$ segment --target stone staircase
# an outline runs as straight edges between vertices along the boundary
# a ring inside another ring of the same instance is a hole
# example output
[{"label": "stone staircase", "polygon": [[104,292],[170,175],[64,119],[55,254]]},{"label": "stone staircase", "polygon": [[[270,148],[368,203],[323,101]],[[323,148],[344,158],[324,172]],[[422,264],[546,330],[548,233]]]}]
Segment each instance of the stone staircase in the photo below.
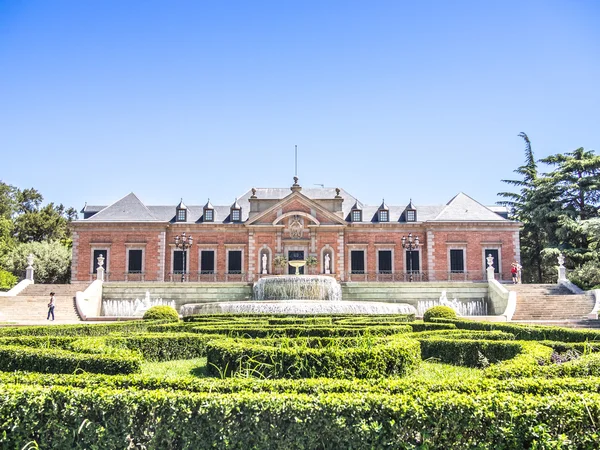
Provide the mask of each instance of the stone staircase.
[{"label": "stone staircase", "polygon": [[561,321],[570,320],[577,321],[586,319],[588,314],[592,311],[595,302],[593,296],[589,294],[574,294],[569,290],[563,286],[548,284],[524,284],[520,285],[506,285],[508,290],[516,292],[517,296],[517,301],[516,310],[512,320],[515,321]]},{"label": "stone staircase", "polygon": [[4,322],[17,321],[43,320],[47,317],[49,297],[50,292],[55,292],[55,310],[54,310],[56,321],[76,321],[80,319],[76,311],[74,298],[77,291],[85,290],[88,284],[33,284],[24,289],[19,295],[12,297],[0,297],[0,321]]}]

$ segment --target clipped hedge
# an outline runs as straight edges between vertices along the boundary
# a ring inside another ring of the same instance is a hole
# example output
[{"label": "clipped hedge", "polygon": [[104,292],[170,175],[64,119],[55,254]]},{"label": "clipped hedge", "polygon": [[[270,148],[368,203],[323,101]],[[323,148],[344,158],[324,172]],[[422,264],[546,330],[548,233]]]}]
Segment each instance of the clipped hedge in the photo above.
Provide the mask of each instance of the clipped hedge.
[{"label": "clipped hedge", "polygon": [[143,316],[143,320],[149,320],[153,321],[160,320],[170,322],[179,322],[179,315],[176,310],[172,307],[167,305],[157,305],[151,307],[145,312]]},{"label": "clipped hedge", "polygon": [[520,343],[512,341],[505,341],[462,339],[457,340],[438,337],[438,338],[419,339],[421,346],[421,352],[423,360],[434,359],[444,363],[469,367],[485,367],[491,364],[510,359],[521,353],[523,349]]},{"label": "clipped hedge", "polygon": [[492,365],[484,370],[484,376],[502,379],[537,376],[542,375],[547,371],[547,367],[551,362],[551,358],[553,353],[553,349],[536,342],[531,342],[521,341],[522,350],[520,354],[509,360],[496,364]]},{"label": "clipped hedge", "polygon": [[13,371],[18,370],[48,373],[72,373],[79,371],[108,374],[128,374],[141,371],[142,358],[132,353],[125,354],[121,352],[117,355],[91,354],[78,353],[59,349],[44,349],[14,346],[0,346],[0,368],[4,371]]},{"label": "clipped hedge", "polygon": [[203,334],[221,334],[232,337],[261,338],[284,337],[347,337],[360,336],[365,334],[376,335],[389,335],[412,332],[412,328],[409,324],[405,325],[360,327],[339,327],[333,326],[329,327],[313,326],[283,326],[279,327],[273,326],[267,326],[263,327],[257,326],[230,324],[232,325],[196,326],[190,329],[193,332]]},{"label": "clipped hedge", "polygon": [[212,376],[231,376],[237,374],[267,378],[311,378],[320,377],[343,378],[375,378],[385,376],[403,376],[413,371],[420,364],[420,345],[416,340],[396,338],[398,339],[380,340],[365,342],[361,339],[348,339],[341,343],[336,340],[309,340],[305,339],[265,340],[256,343],[248,340],[230,339],[215,340],[207,343],[207,369]]},{"label": "clipped hedge", "polygon": [[437,305],[439,306],[434,306],[426,310],[423,316],[423,320],[426,322],[431,322],[434,318],[456,319],[457,315],[455,310],[448,306],[442,305]]},{"label": "clipped hedge", "polygon": [[475,395],[442,392],[422,395],[352,394],[331,394],[315,396],[296,394],[248,393],[222,394],[156,391],[148,392],[103,389],[85,390],[59,386],[48,388],[13,385],[0,386],[0,417],[0,445],[5,448],[22,448],[34,441],[45,449],[136,448],[161,449],[199,449],[226,448],[251,449],[341,449],[408,448],[437,449],[598,448],[600,441],[596,426],[600,421],[600,395],[572,393],[544,396],[526,396],[518,394],[492,392]]},{"label": "clipped hedge", "polygon": [[181,359],[188,359],[206,356],[206,345],[210,340],[223,337],[218,335],[204,335],[193,333],[142,333],[144,334],[124,335],[112,335],[106,338],[107,344],[141,352],[144,358],[149,361],[165,361]]},{"label": "clipped hedge", "polygon": [[117,323],[91,324],[63,325],[41,326],[7,327],[0,328],[0,337],[17,336],[102,336],[117,332],[144,332],[151,326],[156,323],[140,321],[128,321]]},{"label": "clipped hedge", "polygon": [[453,324],[460,329],[471,330],[490,331],[495,330],[504,331],[515,335],[516,339],[521,340],[543,341],[547,340],[551,341],[570,342],[588,342],[600,341],[600,330],[563,328],[554,326],[532,325],[491,322],[481,322],[462,319],[453,320],[447,319],[435,319],[435,323],[446,323]]}]

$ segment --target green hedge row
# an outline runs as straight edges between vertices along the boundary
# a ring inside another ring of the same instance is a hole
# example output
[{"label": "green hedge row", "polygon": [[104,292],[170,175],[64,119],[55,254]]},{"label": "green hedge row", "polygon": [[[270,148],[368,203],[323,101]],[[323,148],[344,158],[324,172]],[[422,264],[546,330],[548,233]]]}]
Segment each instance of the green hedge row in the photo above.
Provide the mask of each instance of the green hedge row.
[{"label": "green hedge row", "polygon": [[362,339],[349,339],[342,343],[335,339],[325,340],[285,339],[283,343],[276,340],[263,340],[256,342],[249,340],[230,339],[214,340],[207,343],[207,366],[209,373],[214,376],[229,376],[241,374],[261,378],[313,378],[320,377],[343,378],[375,378],[385,376],[403,376],[413,371],[420,363],[420,347],[418,342],[413,339],[397,339],[362,342]]},{"label": "green hedge row", "polygon": [[418,332],[410,336],[412,338],[421,339],[425,338],[438,337],[454,339],[472,339],[495,340],[514,340],[515,338],[513,334],[501,331],[474,331],[455,329],[449,329],[447,330],[441,330]]},{"label": "green hedge row", "polygon": [[403,394],[412,395],[425,395],[432,392],[450,392],[476,394],[487,392],[510,392],[522,394],[547,395],[566,392],[593,393],[600,393],[600,377],[592,376],[577,378],[519,378],[503,380],[492,378],[471,378],[467,380],[458,377],[439,379],[419,379],[417,383],[413,378],[398,378],[354,379],[350,380],[323,378],[284,379],[230,378],[199,378],[191,376],[175,378],[155,377],[141,374],[119,375],[88,374],[84,376],[69,374],[49,374],[17,372],[0,372],[0,384],[14,384],[48,386],[60,385],[82,388],[92,388],[100,386],[107,388],[142,390],[166,390],[173,391],[222,393],[259,392],[286,393],[317,395],[329,393],[352,393],[359,395],[366,393],[385,393],[389,395]]},{"label": "green hedge row", "polygon": [[450,323],[456,325],[458,329],[489,331],[495,330],[504,331],[515,335],[516,339],[522,340],[545,341],[543,340],[566,342],[587,342],[600,341],[600,330],[586,329],[577,329],[538,325],[531,325],[493,322],[481,322],[462,319],[450,320],[452,319],[435,319],[435,323]]},{"label": "green hedge row", "polygon": [[0,327],[0,337],[15,336],[101,336],[117,332],[142,332],[147,331],[148,327],[158,323],[156,322],[147,322],[141,321],[130,321],[115,323],[93,324],[62,325],[42,326],[8,327]]},{"label": "green hedge row", "polygon": [[408,333],[412,331],[410,324],[404,325],[361,327],[342,327],[300,326],[296,325],[292,326],[254,326],[230,324],[231,325],[197,326],[193,327],[191,331],[203,334],[221,334],[233,337],[262,338],[281,337],[347,337],[358,336],[366,334],[377,335],[388,335],[404,333]]},{"label": "green hedge row", "polygon": [[600,441],[597,425],[600,421],[600,395],[572,393],[544,396],[531,396],[497,392],[474,395],[442,392],[421,395],[353,394],[331,394],[316,396],[292,394],[255,393],[217,394],[209,393],[117,391],[108,389],[83,390],[59,386],[48,388],[13,385],[0,386],[0,445],[4,448],[22,448],[34,441],[43,449],[102,449],[131,448],[162,449],[337,449],[453,449],[598,448]]},{"label": "green hedge row", "polygon": [[119,352],[115,354],[87,354],[58,349],[36,348],[13,346],[0,346],[0,370],[5,371],[13,371],[17,370],[47,373],[73,373],[78,371],[108,374],[128,374],[141,371],[142,358],[130,352]]},{"label": "green hedge row", "polygon": [[483,371],[485,376],[503,379],[538,376],[543,374],[547,371],[546,366],[551,365],[551,358],[554,351],[551,347],[546,346],[536,342],[521,341],[522,352],[513,358],[490,366]]},{"label": "green hedge row", "polygon": [[111,335],[106,338],[107,344],[112,346],[125,348],[141,352],[145,360],[152,361],[165,361],[181,359],[188,359],[206,356],[206,345],[208,341],[223,337],[218,335],[205,335],[193,333],[142,333],[144,334],[122,335]]},{"label": "green hedge row", "polygon": [[430,338],[426,339],[418,339],[421,344],[421,354],[423,360],[434,359],[440,362],[456,365],[470,367],[487,367],[488,365],[511,359],[523,351],[523,346],[518,342],[506,341],[463,339],[457,340],[453,339],[435,338]]}]

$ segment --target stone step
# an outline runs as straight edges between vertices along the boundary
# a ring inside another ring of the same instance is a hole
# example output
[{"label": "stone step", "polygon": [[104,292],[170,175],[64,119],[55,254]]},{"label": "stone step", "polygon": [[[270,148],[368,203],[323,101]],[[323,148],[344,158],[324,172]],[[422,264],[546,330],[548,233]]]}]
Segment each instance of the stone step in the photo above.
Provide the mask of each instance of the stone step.
[{"label": "stone step", "polygon": [[[0,321],[25,320],[41,319],[46,318],[48,311],[47,305],[50,297],[42,296],[17,296],[15,297],[0,297]],[[70,296],[55,296],[55,307],[54,312],[56,317],[62,320],[80,320],[75,308],[74,297]]]},{"label": "stone step", "polygon": [[87,288],[88,284],[80,283],[74,284],[32,284],[26,287],[18,296],[49,296],[50,292],[54,292],[58,296],[75,296],[76,291],[82,291]]}]

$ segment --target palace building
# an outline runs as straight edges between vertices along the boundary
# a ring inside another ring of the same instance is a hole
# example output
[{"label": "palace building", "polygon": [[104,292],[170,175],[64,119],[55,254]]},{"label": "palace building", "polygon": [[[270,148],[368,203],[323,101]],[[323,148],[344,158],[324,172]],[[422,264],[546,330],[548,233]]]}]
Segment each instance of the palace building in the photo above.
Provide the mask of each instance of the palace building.
[{"label": "palace building", "polygon": [[291,188],[253,188],[227,206],[213,205],[209,200],[202,206],[185,205],[182,200],[177,206],[147,206],[132,192],[109,206],[84,206],[83,219],[72,222],[73,240],[72,281],[88,281],[95,278],[99,257],[103,256],[106,281],[184,281],[253,282],[264,276],[296,272],[286,261],[307,261],[299,272],[330,275],[341,281],[476,281],[485,279],[486,257],[492,255],[497,279],[510,280],[510,264],[519,260],[519,223],[507,219],[501,208],[487,207],[461,192],[445,204],[425,206],[411,201],[402,206],[387,205],[384,200],[379,206],[368,206],[341,188],[301,188],[296,177]]}]

